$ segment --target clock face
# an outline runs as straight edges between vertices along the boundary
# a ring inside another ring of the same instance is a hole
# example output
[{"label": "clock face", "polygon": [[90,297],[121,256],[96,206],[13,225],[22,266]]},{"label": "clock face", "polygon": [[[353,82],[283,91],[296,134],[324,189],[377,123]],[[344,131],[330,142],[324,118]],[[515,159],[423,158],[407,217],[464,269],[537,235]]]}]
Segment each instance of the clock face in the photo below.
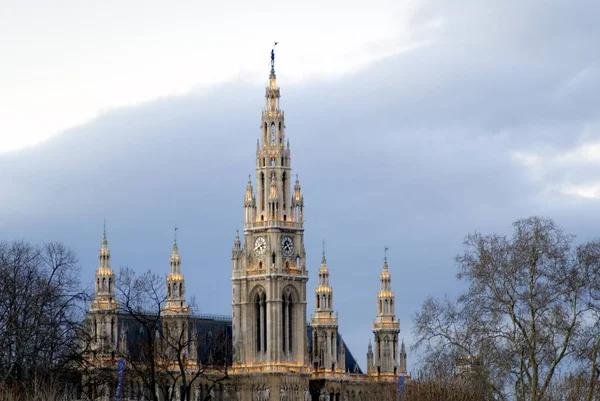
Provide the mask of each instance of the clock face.
[{"label": "clock face", "polygon": [[292,238],[288,236],[284,236],[281,243],[282,251],[284,255],[288,256],[292,254],[294,249],[294,246]]},{"label": "clock face", "polygon": [[272,124],[271,127],[271,145],[275,145],[276,141],[276,129],[275,124]]},{"label": "clock face", "polygon": [[264,237],[257,237],[254,242],[254,250],[255,254],[260,256],[264,254],[266,250],[266,241]]}]

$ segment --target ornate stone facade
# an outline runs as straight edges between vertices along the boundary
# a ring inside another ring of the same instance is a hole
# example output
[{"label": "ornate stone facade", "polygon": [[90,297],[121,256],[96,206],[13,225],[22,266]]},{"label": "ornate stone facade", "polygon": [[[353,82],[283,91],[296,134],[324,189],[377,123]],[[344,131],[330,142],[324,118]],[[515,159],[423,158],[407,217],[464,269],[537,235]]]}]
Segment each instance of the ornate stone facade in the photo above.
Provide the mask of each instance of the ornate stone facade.
[{"label": "ornate stone facade", "polygon": [[[375,354],[369,341],[367,374],[363,374],[338,331],[338,316],[334,313],[333,294],[324,248],[315,291],[315,311],[307,325],[307,282],[309,278],[304,245],[304,201],[297,175],[292,186],[291,154],[273,62],[261,122],[260,138],[257,143],[255,185],[249,176],[243,204],[244,212],[243,242],[237,233],[232,251],[232,320],[191,316],[185,297],[185,283],[177,241],[172,246],[169,273],[166,278],[166,299],[161,308],[161,325],[155,337],[185,343],[177,351],[186,364],[186,377],[192,378],[201,367],[219,358],[228,366],[226,376],[223,370],[204,372],[186,392],[188,399],[200,399],[243,401],[358,401],[394,399],[398,375],[406,375],[406,351],[398,348],[399,321],[395,318],[395,302],[386,256],[380,278],[381,286],[377,299],[377,316],[373,323]],[[115,352],[122,355],[128,352],[128,344],[135,344],[136,322],[120,313],[114,295],[114,273],[110,266],[110,253],[105,232],[100,250],[94,297],[88,318],[92,326],[94,358],[115,365]],[[202,334],[218,326],[226,333],[227,352],[217,358],[217,350],[201,342]],[[120,399],[139,399],[146,391],[137,383],[129,383],[128,394]],[[179,401],[184,394],[178,378],[164,393]],[[220,374],[221,380],[211,380]]]}]

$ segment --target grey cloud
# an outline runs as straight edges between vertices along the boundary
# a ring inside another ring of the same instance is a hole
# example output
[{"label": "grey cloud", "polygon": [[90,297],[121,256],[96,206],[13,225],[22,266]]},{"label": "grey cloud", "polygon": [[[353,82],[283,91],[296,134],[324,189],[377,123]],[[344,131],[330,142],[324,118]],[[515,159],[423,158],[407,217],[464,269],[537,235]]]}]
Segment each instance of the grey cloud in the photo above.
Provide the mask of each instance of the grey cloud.
[{"label": "grey cloud", "polygon": [[[569,150],[582,138],[581,127],[598,119],[598,54],[587,52],[598,27],[589,21],[589,13],[577,8],[564,10],[556,4],[527,6],[516,2],[472,2],[459,6],[430,1],[412,21],[418,38],[430,44],[380,61],[358,72],[331,82],[316,81],[298,85],[286,84],[285,71],[278,71],[294,172],[299,174],[306,201],[306,241],[312,278],[309,284],[309,311],[314,308],[311,296],[323,238],[327,240],[328,258],[342,332],[352,351],[363,363],[375,308],[384,244],[390,246],[390,266],[404,335],[410,344],[411,316],[426,296],[457,292],[453,256],[460,251],[463,236],[470,231],[509,231],[512,220],[533,214],[547,214],[583,237],[593,235],[599,222],[598,203],[557,194],[543,195],[547,181],[531,181],[528,170],[511,158],[514,151],[539,149],[540,145]],[[242,201],[248,173],[254,174],[254,155],[265,88],[234,82],[182,97],[161,99],[141,106],[114,110],[37,147],[0,157],[0,180],[4,186],[0,203],[1,239],[26,238],[35,241],[58,239],[72,245],[82,259],[84,280],[92,281],[101,234],[103,218],[107,217],[114,268],[126,264],[140,270],[148,268],[167,273],[173,224],[180,226],[180,250],[189,291],[196,296],[202,312],[230,313],[230,253],[236,229],[242,229]],[[438,29],[428,22],[441,19]]]}]

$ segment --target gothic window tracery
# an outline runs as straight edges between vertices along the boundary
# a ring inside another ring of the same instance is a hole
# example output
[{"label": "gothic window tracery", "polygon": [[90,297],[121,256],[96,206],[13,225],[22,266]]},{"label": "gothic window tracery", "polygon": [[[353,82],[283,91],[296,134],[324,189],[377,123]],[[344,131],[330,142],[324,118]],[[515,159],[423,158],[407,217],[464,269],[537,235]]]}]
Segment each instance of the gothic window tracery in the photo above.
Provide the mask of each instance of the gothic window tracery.
[{"label": "gothic window tracery", "polygon": [[259,352],[266,352],[267,344],[267,320],[266,299],[266,295],[263,289],[260,288],[254,297],[255,323],[256,351]]}]

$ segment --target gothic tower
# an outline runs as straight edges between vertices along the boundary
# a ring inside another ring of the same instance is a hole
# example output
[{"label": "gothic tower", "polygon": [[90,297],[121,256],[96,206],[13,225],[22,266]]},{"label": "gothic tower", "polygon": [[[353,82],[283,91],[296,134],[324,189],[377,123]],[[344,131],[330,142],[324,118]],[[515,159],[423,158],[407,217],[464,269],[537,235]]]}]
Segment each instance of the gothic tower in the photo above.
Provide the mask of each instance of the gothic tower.
[{"label": "gothic tower", "polygon": [[316,305],[315,314],[311,319],[312,335],[313,339],[312,356],[312,365],[315,370],[322,369],[334,371],[340,368],[343,370],[344,366],[340,364],[338,359],[339,353],[337,341],[338,327],[338,322],[337,318],[333,313],[333,290],[329,283],[329,273],[324,250],[318,277],[318,285],[315,291],[315,297]]},{"label": "gothic tower", "polygon": [[99,253],[99,265],[95,275],[95,283],[94,298],[90,306],[90,314],[92,333],[92,340],[93,348],[96,352],[107,353],[115,350],[117,345],[118,323],[118,306],[115,300],[114,293],[114,272],[110,265],[111,254],[108,248],[106,233],[105,229]]},{"label": "gothic tower", "polygon": [[400,325],[395,316],[395,296],[391,289],[391,277],[388,270],[387,255],[384,259],[383,271],[380,276],[380,289],[378,293],[378,310],[377,317],[373,324],[373,329],[375,340],[375,345],[374,362],[373,366],[369,366],[371,373],[380,374],[392,374],[396,375],[399,371],[398,348],[398,335],[400,331]]},{"label": "gothic tower", "polygon": [[170,351],[178,350],[187,356],[189,344],[188,339],[189,308],[185,303],[185,280],[180,268],[181,264],[181,260],[176,239],[175,239],[172,247],[172,251],[170,259],[170,271],[166,278],[166,299],[162,311],[163,334],[166,347]]},{"label": "gothic tower", "polygon": [[256,151],[256,195],[249,177],[244,198],[244,248],[237,235],[232,252],[232,284],[233,290],[232,313],[234,365],[241,369],[249,366],[270,365],[269,369],[277,371],[294,370],[307,366],[305,341],[306,333],[306,285],[308,274],[305,265],[303,214],[303,198],[297,176],[293,194],[291,190],[291,163],[289,142],[285,137],[285,126],[284,113],[280,108],[280,89],[277,84],[272,56],[272,66],[266,91],[266,104],[261,116],[261,129]]}]

